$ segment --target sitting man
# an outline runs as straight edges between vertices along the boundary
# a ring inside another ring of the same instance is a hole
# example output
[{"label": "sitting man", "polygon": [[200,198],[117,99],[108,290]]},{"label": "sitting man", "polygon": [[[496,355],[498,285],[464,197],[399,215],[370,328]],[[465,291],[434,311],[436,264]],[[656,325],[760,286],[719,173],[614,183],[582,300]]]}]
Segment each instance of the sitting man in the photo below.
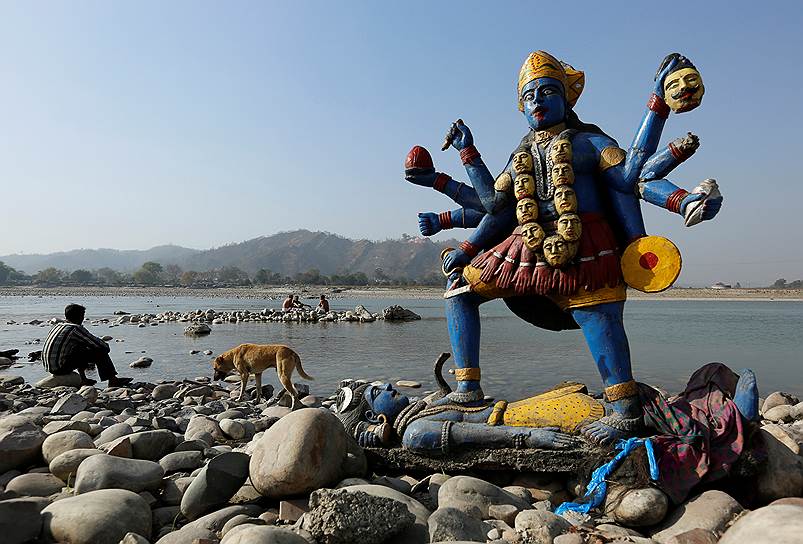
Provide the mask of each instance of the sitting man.
[{"label": "sitting man", "polygon": [[318,313],[325,314],[329,312],[330,308],[329,303],[325,296],[326,295],[321,294],[319,303],[316,309]]},{"label": "sitting man", "polygon": [[109,386],[124,386],[131,382],[132,378],[119,378],[113,363],[109,356],[110,347],[103,340],[93,335],[82,325],[85,315],[85,307],[75,304],[69,304],[65,309],[66,322],[55,325],[45,341],[41,356],[45,369],[53,375],[65,375],[76,369],[80,376],[82,385],[94,385],[97,381],[87,378],[85,372],[91,363],[95,364],[101,381],[108,381]]},{"label": "sitting man", "polygon": [[293,309],[294,305],[294,298],[292,294],[289,294],[282,304],[282,310],[283,312],[287,312]]}]

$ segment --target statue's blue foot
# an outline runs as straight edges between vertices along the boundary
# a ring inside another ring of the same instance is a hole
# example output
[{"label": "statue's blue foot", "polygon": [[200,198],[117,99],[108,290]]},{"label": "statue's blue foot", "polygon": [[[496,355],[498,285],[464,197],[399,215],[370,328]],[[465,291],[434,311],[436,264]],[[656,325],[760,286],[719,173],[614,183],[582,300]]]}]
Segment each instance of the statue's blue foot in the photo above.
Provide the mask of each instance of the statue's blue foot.
[{"label": "statue's blue foot", "polygon": [[620,439],[625,439],[637,435],[643,424],[643,417],[626,418],[619,414],[614,412],[582,428],[581,433],[584,437],[602,446],[610,446]]},{"label": "statue's blue foot", "polygon": [[759,397],[756,377],[752,370],[748,369],[744,369],[740,371],[735,393],[733,399],[739,411],[746,420],[753,421],[758,421],[759,417],[759,409],[758,405]]},{"label": "statue's blue foot", "polygon": [[638,397],[631,397],[605,404],[606,415],[600,419],[584,427],[580,431],[584,437],[602,446],[610,446],[620,439],[629,438],[638,434],[643,429],[643,417]]},{"label": "statue's blue foot", "polygon": [[485,397],[481,389],[477,388],[469,391],[454,391],[449,393],[443,397],[430,403],[430,406],[438,406],[442,405],[455,404],[468,407],[473,407],[480,406],[486,403],[484,399]]}]

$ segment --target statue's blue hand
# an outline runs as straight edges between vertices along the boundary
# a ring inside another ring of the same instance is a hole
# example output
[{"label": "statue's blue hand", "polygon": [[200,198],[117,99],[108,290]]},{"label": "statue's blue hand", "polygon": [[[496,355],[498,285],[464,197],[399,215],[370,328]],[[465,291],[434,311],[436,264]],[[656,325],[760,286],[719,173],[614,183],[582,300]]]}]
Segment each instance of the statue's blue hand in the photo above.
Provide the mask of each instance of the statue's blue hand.
[{"label": "statue's blue hand", "polygon": [[409,173],[405,174],[405,179],[410,182],[417,185],[425,187],[433,187],[434,182],[438,174],[434,171],[430,173],[414,173],[416,174]]},{"label": "statue's blue hand", "polygon": [[446,138],[449,140],[450,145],[459,151],[471,146],[474,144],[473,136],[469,128],[465,125],[461,119],[458,119],[450,128]]},{"label": "statue's blue hand", "polygon": [[443,266],[444,270],[449,271],[463,267],[469,263],[472,259],[462,249],[455,249],[446,254],[443,260]]},{"label": "statue's blue hand", "polygon": [[566,449],[580,446],[581,442],[578,438],[568,434],[560,432],[558,428],[547,428],[533,429],[529,431],[526,440],[526,445],[530,448],[561,449]]},{"label": "statue's blue hand", "polygon": [[359,434],[358,441],[358,446],[365,447],[377,447],[381,445],[379,436],[369,431],[365,431]]},{"label": "statue's blue hand", "polygon": [[424,236],[431,236],[441,231],[442,230],[438,214],[431,212],[422,212],[418,214],[418,220],[420,232]]},{"label": "statue's blue hand", "polygon": [[678,62],[677,57],[672,57],[666,65],[661,71],[656,78],[655,83],[654,93],[661,98],[665,98],[664,91],[664,81],[666,77],[676,66]]}]

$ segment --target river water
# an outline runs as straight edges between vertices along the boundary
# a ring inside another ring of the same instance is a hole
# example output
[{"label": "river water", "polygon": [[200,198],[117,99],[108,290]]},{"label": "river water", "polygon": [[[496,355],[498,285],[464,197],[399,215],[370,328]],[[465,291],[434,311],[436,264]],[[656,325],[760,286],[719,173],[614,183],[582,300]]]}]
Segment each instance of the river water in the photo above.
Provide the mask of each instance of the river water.
[{"label": "river water", "polygon": [[[425,388],[433,388],[432,365],[439,353],[450,349],[441,299],[367,299],[339,298],[331,301],[332,309],[341,310],[364,304],[372,313],[396,303],[421,315],[423,320],[403,323],[249,323],[214,325],[212,334],[199,339],[183,336],[184,322],[141,328],[129,325],[110,328],[106,325],[87,326],[96,336],[112,335],[111,355],[121,374],[147,381],[211,376],[209,356],[189,354],[190,350],[212,350],[216,355],[240,343],[285,343],[300,352],[305,370],[317,379],[310,384],[313,393],[328,395],[344,377],[388,380],[409,379],[422,382]],[[707,362],[721,361],[735,370],[746,367],[756,371],[762,396],[778,389],[803,394],[803,301],[629,300],[625,308],[635,379],[660,386],[671,392],[680,391],[693,371]],[[587,383],[592,391],[602,387],[580,331],[551,332],[538,329],[514,317],[502,302],[496,301],[481,306],[483,390],[499,398],[523,398],[567,379]],[[218,310],[276,308],[281,302],[274,300],[179,297],[81,297],[80,301],[60,296],[0,296],[0,350],[18,348],[22,356],[42,346],[28,343],[46,338],[49,326],[20,325],[24,321],[62,316],[64,305],[76,301],[86,306],[89,319],[109,317],[118,309],[132,313],[157,313],[169,310],[213,309]],[[27,363],[25,358],[5,372],[19,374],[31,382],[45,375],[40,363]],[[143,354],[155,359],[149,369],[130,369],[125,367]],[[278,385],[275,373],[267,372],[263,382]],[[10,319],[19,324],[6,325]]]}]

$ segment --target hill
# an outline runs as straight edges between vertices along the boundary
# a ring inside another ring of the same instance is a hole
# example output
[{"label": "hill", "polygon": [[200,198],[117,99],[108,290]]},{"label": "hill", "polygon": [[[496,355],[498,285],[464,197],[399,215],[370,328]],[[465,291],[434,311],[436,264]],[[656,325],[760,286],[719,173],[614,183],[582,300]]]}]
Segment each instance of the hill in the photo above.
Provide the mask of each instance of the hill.
[{"label": "hill", "polygon": [[447,246],[457,247],[457,241],[439,241],[434,243],[428,239],[406,236],[400,239],[379,241],[353,240],[332,233],[297,230],[253,239],[206,250],[197,250],[175,246],[161,246],[145,250],[84,249],[43,255],[16,255],[0,256],[0,260],[13,268],[32,274],[49,266],[64,270],[110,268],[124,272],[134,271],[147,261],[155,261],[163,265],[174,264],[185,270],[205,271],[225,267],[237,267],[252,275],[262,268],[290,277],[298,273],[314,269],[325,275],[363,272],[372,277],[378,267],[390,278],[422,278],[438,271],[441,249]]}]

